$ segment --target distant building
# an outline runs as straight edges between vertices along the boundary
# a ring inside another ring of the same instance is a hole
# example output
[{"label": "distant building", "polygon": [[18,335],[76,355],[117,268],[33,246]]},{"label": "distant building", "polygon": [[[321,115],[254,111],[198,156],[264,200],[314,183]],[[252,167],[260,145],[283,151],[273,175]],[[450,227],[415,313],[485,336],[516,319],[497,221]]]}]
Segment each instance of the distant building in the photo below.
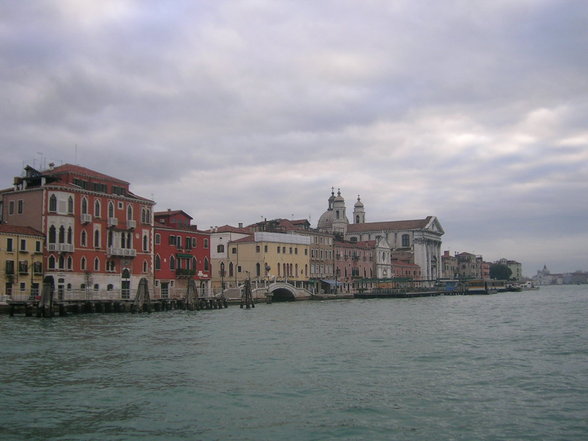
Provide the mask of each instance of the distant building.
[{"label": "distant building", "polygon": [[0,224],[0,301],[9,299],[18,300],[25,300],[39,295],[42,286],[43,276],[43,252],[45,237],[41,232],[30,227]]},{"label": "distant building", "polygon": [[502,258],[497,261],[494,263],[507,266],[511,271],[511,279],[518,280],[516,281],[522,280],[523,277],[522,272],[522,264],[516,261],[503,258]]},{"label": "distant building", "polygon": [[441,277],[440,250],[444,231],[436,217],[430,216],[423,219],[379,222],[366,222],[366,213],[364,204],[359,197],[354,205],[353,219],[355,223],[349,223],[346,213],[345,202],[339,190],[336,197],[333,190],[328,200],[328,209],[319,217],[318,227],[320,231],[329,232],[342,239],[353,242],[358,242],[383,239],[389,244],[393,260],[395,255],[410,256],[410,262],[418,265],[421,270],[421,277],[427,280],[433,280]]},{"label": "distant building", "polygon": [[58,298],[133,298],[140,280],[145,278],[152,292],[153,268],[153,226],[152,211],[153,201],[136,195],[130,191],[128,182],[77,165],[65,164],[40,172],[27,165],[24,176],[15,178],[13,188],[2,192],[2,219],[9,225],[29,226],[41,232],[45,237],[44,261],[45,281],[53,284]]},{"label": "distant building", "polygon": [[455,279],[459,278],[459,269],[458,260],[456,256],[450,254],[449,250],[445,250],[441,259],[442,263],[442,278],[449,279]]},{"label": "distant building", "polygon": [[198,295],[202,297],[210,294],[211,282],[211,268],[210,233],[198,230],[196,225],[191,225],[192,217],[182,210],[168,211],[154,213],[155,241],[154,269],[155,275],[155,286],[154,291],[160,298],[184,298],[187,293],[189,281],[194,280]]}]

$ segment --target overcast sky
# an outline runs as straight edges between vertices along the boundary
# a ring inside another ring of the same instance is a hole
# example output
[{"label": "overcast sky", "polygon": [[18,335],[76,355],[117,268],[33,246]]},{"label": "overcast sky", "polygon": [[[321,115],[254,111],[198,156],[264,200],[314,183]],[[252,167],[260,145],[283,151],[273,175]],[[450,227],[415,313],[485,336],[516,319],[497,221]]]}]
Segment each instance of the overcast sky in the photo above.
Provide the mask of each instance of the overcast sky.
[{"label": "overcast sky", "polygon": [[309,218],[313,227],[326,207],[331,187],[340,188],[346,200],[349,218],[358,193],[365,205],[368,221],[415,219],[435,214],[445,229],[443,249],[481,254],[487,261],[505,257],[522,262],[524,274],[532,275],[545,264],[554,272],[588,268],[588,2],[584,0],[340,0],[136,1],[54,0],[0,2],[0,134],[2,188],[9,187],[24,165],[75,163],[129,181],[133,192],[157,201],[156,210],[184,209],[203,230],[213,225],[252,223],[265,218]]}]

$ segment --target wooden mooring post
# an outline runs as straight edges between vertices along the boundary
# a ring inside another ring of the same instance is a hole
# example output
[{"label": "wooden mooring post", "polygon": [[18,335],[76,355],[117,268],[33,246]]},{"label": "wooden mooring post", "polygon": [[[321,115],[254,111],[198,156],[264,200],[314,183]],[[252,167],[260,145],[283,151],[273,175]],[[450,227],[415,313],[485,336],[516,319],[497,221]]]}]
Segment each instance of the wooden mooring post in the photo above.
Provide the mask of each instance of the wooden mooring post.
[{"label": "wooden mooring post", "polygon": [[240,307],[242,308],[245,306],[246,309],[255,308],[255,306],[252,295],[251,283],[250,279],[246,279],[245,282],[242,295],[241,298],[241,302]]}]

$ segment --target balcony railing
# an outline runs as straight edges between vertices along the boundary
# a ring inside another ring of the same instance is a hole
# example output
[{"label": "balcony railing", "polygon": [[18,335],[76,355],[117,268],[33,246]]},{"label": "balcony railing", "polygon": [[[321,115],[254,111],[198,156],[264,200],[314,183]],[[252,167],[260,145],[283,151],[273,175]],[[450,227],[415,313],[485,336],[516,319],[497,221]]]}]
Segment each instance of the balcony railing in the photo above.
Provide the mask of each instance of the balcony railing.
[{"label": "balcony railing", "polygon": [[130,229],[135,229],[136,227],[136,220],[127,220],[127,228]]},{"label": "balcony railing", "polygon": [[85,214],[81,214],[81,222],[85,224],[85,223],[89,223],[92,222],[92,216],[91,214],[83,213]]},{"label": "balcony railing", "polygon": [[180,268],[176,269],[176,275],[179,277],[190,277],[195,275],[196,273],[196,271],[192,269],[185,269]]},{"label": "balcony railing", "polygon": [[108,228],[109,227],[117,226],[118,224],[118,218],[114,217],[109,217],[107,221]]},{"label": "balcony railing", "polygon": [[73,244],[61,243],[59,245],[58,243],[57,251],[62,252],[72,252],[74,251],[74,247]]},{"label": "balcony railing", "polygon": [[136,250],[134,249],[120,248],[112,247],[108,247],[107,252],[109,255],[114,256],[135,257],[136,255]]}]

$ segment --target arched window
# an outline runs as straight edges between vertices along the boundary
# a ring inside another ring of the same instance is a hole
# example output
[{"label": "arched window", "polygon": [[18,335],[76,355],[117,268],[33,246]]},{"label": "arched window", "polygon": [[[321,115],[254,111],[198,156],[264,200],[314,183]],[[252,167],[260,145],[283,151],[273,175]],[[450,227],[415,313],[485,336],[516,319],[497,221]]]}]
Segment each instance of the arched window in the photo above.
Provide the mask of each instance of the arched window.
[{"label": "arched window", "polygon": [[147,273],[148,271],[148,262],[145,260],[143,263],[143,273]]},{"label": "arched window", "polygon": [[191,260],[192,262],[192,270],[194,270],[194,272],[197,268],[197,259],[194,257],[193,256]]},{"label": "arched window", "polygon": [[82,257],[80,263],[81,270],[86,270],[87,268],[87,262],[85,257]]},{"label": "arched window", "polygon": [[68,244],[72,244],[72,228],[70,227],[68,227],[67,236],[67,242]]},{"label": "arched window", "polygon": [[52,194],[49,199],[49,211],[52,212],[57,212],[57,199],[55,195],[53,194]]},{"label": "arched window", "polygon": [[100,217],[101,215],[101,208],[100,201],[98,200],[96,200],[94,206],[94,216],[96,217]]},{"label": "arched window", "polygon": [[87,198],[85,197],[83,197],[81,203],[81,213],[83,214],[87,214],[88,210],[88,205]]},{"label": "arched window", "polygon": [[114,203],[111,201],[109,201],[108,206],[108,217],[113,218],[115,214],[114,213]]},{"label": "arched window", "polygon": [[99,271],[100,269],[100,260],[97,256],[94,260],[94,271]]},{"label": "arched window", "polygon": [[100,232],[99,230],[95,230],[94,233],[94,247],[96,248],[100,248]]},{"label": "arched window", "polygon": [[147,251],[149,250],[148,245],[148,237],[145,233],[145,235],[143,235],[143,251]]},{"label": "arched window", "polygon": [[65,267],[65,260],[63,255],[60,255],[58,260],[59,264],[59,269],[64,269]]},{"label": "arched window", "polygon": [[113,245],[113,241],[114,239],[113,234],[114,234],[112,230],[109,230],[108,233],[108,247],[112,247]]},{"label": "arched window", "polygon": [[230,262],[229,265],[229,277],[232,277],[234,274],[234,267],[232,262]]},{"label": "arched window", "polygon": [[133,220],[133,212],[132,205],[129,204],[127,208],[127,220]]},{"label": "arched window", "polygon": [[175,258],[176,257],[172,256],[170,258],[169,264],[170,270],[175,270],[176,265]]},{"label": "arched window", "polygon": [[55,226],[51,225],[49,229],[49,237],[48,239],[49,243],[53,244],[56,243],[56,230]]},{"label": "arched window", "polygon": [[205,257],[204,262],[204,270],[207,271],[209,270],[209,263],[208,258]]},{"label": "arched window", "polygon": [[82,230],[81,235],[81,245],[82,247],[86,247],[87,245],[87,232],[84,230]]},{"label": "arched window", "polygon": [[59,231],[58,242],[61,243],[65,243],[65,228],[64,226],[60,226]]},{"label": "arched window", "polygon": [[72,256],[68,256],[67,261],[67,269],[71,271],[73,266]]},{"label": "arched window", "polygon": [[68,214],[73,214],[74,210],[74,202],[72,196],[69,196],[68,201]]},{"label": "arched window", "polygon": [[155,258],[155,263],[154,261],[155,266],[155,270],[160,270],[161,268],[161,260],[159,255],[156,255]]},{"label": "arched window", "polygon": [[55,257],[52,255],[51,255],[48,260],[48,268],[51,269],[55,269],[55,262],[56,264]]},{"label": "arched window", "polygon": [[224,253],[224,246],[223,244],[219,244],[217,247],[217,253]]}]

